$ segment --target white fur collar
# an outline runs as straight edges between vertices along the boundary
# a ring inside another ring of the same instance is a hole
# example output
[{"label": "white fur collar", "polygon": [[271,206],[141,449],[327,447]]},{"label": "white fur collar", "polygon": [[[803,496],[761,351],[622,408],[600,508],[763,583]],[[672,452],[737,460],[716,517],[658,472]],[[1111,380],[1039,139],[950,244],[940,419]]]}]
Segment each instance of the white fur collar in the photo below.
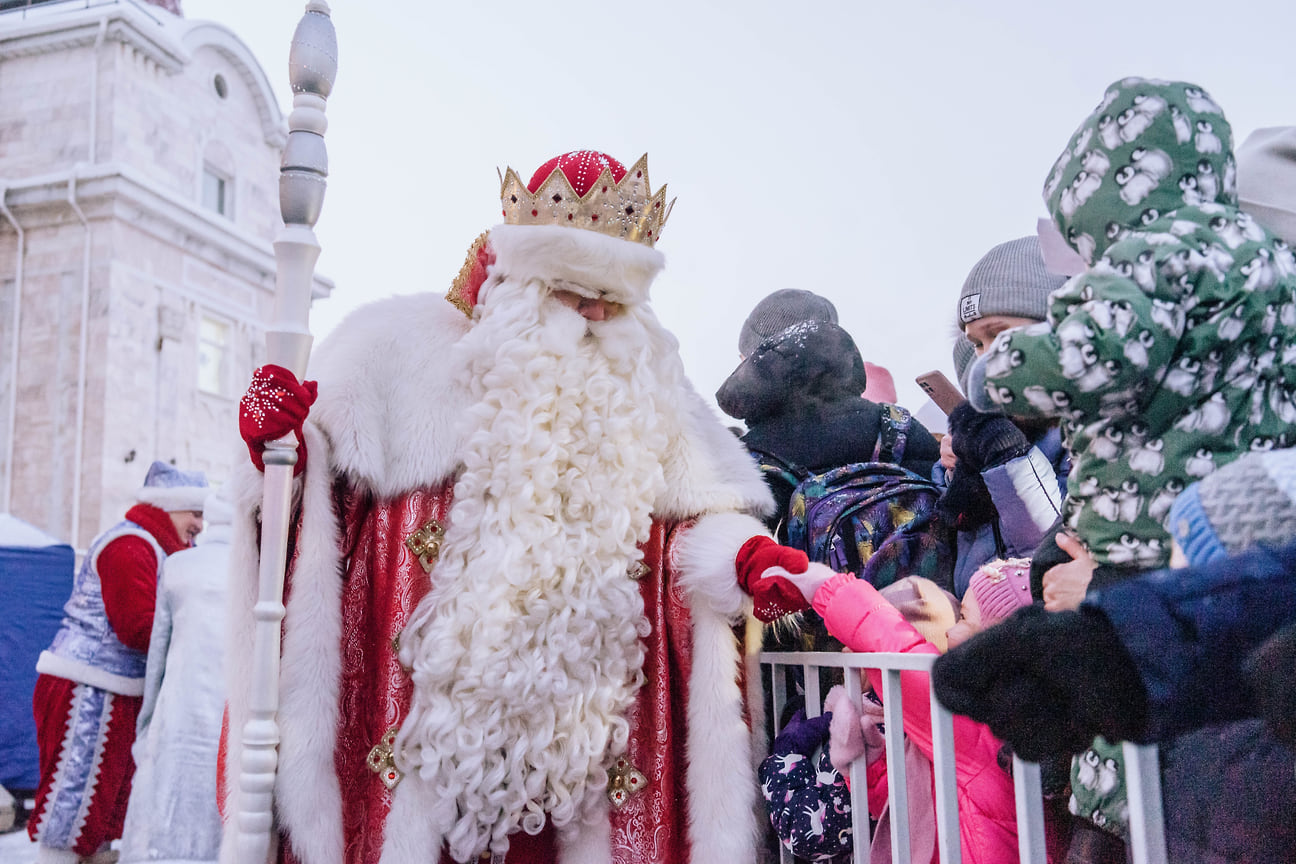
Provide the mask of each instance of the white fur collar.
[{"label": "white fur collar", "polygon": [[[349,315],[315,351],[308,376],[319,380],[319,397],[310,417],[329,441],[328,463],[351,480],[385,497],[423,486],[437,485],[458,471],[460,443],[456,423],[470,401],[462,370],[449,367],[450,346],[467,332],[472,322],[442,297],[431,293],[399,296],[372,303]],[[654,508],[658,517],[681,519],[709,512],[742,511],[761,516],[773,511],[773,499],[745,449],[690,385],[685,413],[686,431],[666,459],[667,490]]]}]

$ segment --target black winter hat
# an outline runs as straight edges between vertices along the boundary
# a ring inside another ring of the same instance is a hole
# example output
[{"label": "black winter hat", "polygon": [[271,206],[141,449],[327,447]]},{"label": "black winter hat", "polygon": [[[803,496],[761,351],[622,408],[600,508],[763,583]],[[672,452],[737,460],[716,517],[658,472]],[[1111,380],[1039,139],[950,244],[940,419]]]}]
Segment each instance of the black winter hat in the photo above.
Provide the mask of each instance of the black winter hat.
[{"label": "black winter hat", "polygon": [[838,323],[838,314],[833,304],[826,298],[804,289],[781,289],[770,294],[756,305],[743,324],[739,337],[739,352],[744,358],[749,357],[761,342],[793,325],[806,321],[821,321],[834,324]]},{"label": "black winter hat", "polygon": [[800,322],[760,342],[717,391],[717,403],[726,414],[749,423],[780,414],[793,414],[820,406],[847,400],[859,400],[868,380],[861,354],[846,330],[830,322],[809,320]]}]

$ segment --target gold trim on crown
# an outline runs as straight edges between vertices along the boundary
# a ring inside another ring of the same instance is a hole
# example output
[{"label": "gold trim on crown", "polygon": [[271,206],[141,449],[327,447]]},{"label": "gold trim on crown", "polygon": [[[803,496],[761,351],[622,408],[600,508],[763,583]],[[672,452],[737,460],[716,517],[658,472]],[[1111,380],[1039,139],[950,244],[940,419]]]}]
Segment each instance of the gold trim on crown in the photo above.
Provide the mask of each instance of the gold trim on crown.
[{"label": "gold trim on crown", "polygon": [[583,198],[577,194],[562,171],[557,168],[542,182],[535,193],[529,192],[526,185],[511,167],[501,178],[501,198],[505,225],[559,225],[596,231],[609,236],[653,246],[666,222],[674,203],[665,201],[665,184],[653,195],[649,185],[646,153],[628,169],[620,182],[615,182],[609,169],[605,168]]}]

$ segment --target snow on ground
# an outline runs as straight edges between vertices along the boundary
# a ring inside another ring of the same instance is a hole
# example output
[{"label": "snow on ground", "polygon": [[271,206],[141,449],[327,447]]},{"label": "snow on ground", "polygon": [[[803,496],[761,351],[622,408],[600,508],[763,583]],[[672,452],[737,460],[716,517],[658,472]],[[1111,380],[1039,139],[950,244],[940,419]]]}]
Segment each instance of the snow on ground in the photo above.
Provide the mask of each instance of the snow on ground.
[{"label": "snow on ground", "polygon": [[0,835],[0,864],[34,864],[36,857],[36,845],[30,841],[25,830],[17,830]]}]

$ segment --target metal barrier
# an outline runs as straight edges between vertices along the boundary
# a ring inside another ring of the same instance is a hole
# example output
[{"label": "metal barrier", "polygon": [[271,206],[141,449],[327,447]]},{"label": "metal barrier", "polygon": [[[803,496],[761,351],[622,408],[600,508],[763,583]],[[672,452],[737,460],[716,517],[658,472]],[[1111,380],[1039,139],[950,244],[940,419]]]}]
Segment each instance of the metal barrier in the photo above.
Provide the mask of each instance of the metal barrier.
[{"label": "metal barrier", "polygon": [[[772,708],[776,726],[784,708],[788,666],[802,667],[807,717],[822,714],[823,699],[818,672],[819,668],[872,669],[881,670],[883,710],[893,864],[910,862],[910,832],[907,796],[895,792],[906,787],[903,735],[895,731],[904,729],[901,671],[929,673],[937,654],[802,652],[764,652],[760,662],[772,666]],[[1141,746],[1123,743],[1130,817],[1130,845],[1134,864],[1167,864],[1156,746]],[[960,864],[962,857],[960,840],[952,714],[939,703],[929,686],[931,705],[937,846],[941,864]],[[1019,861],[1023,864],[1046,864],[1043,800],[1039,765],[1013,758],[1013,772],[1018,830]],[[865,760],[861,756],[850,767],[852,838],[870,837]],[[859,706],[863,692],[859,674],[844,675],[847,696]],[[853,862],[863,864],[868,861],[868,844],[854,843]],[[781,862],[791,864],[793,857],[780,843]]]}]

